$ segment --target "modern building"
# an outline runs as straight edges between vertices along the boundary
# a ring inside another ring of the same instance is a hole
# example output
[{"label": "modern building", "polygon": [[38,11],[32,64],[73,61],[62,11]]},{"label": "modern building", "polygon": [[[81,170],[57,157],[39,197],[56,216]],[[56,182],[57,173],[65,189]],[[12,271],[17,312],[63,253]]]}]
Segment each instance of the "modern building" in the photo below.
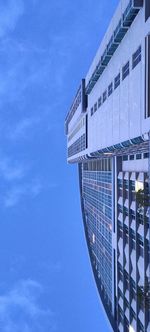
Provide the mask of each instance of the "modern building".
[{"label": "modern building", "polygon": [[68,163],[78,163],[82,213],[85,232],[92,268],[102,304],[110,321],[113,331],[126,332],[150,332],[150,210],[149,205],[150,163],[149,159],[150,143],[150,0],[121,0],[86,76],[82,79],[65,122],[68,150]]}]

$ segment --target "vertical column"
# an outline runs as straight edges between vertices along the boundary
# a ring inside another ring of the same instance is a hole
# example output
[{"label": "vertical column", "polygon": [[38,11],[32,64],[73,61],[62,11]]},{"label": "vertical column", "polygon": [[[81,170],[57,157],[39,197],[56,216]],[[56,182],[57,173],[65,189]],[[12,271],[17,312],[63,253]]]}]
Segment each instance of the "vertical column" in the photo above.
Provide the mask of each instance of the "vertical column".
[{"label": "vertical column", "polygon": [[86,146],[86,150],[88,147],[88,114],[86,114],[86,129],[85,127],[86,135],[86,145],[85,143]]},{"label": "vertical column", "polygon": [[[135,197],[135,245],[136,243],[135,251],[136,253],[135,258],[136,256],[135,263],[136,275],[135,284],[136,290],[136,294],[138,294],[138,280],[139,278],[137,266],[139,256],[138,245],[138,217],[137,208],[137,204],[136,195]],[[139,328],[138,327],[138,318],[139,306],[139,302],[137,298],[136,303],[136,330],[137,332]],[[136,175],[136,179],[138,179],[138,172]]]},{"label": "vertical column", "polygon": [[116,286],[115,284],[116,292],[116,297],[117,303],[116,308],[117,322],[117,326],[119,326],[118,308],[118,281],[119,283],[118,278],[118,226],[117,228],[118,212],[117,204],[118,198],[118,192],[117,187],[118,175],[117,160],[117,156],[115,156],[115,170],[116,176],[114,184],[115,186],[115,203],[114,201],[115,207],[114,205],[115,211],[115,222],[114,220],[115,224],[114,226],[116,233],[116,263],[115,261],[116,269]]},{"label": "vertical column", "polygon": [[[143,293],[144,301],[144,332],[147,332],[147,327],[149,319],[149,301],[147,297],[147,291],[148,283],[149,285],[148,279],[146,275],[146,271],[149,263],[148,251],[147,238],[146,240],[147,228],[147,222],[146,218],[147,206],[146,207],[144,203],[144,214],[143,218],[144,228],[144,240],[143,238],[144,244],[144,286],[143,290],[144,294]],[[144,175],[144,197],[147,197],[148,193],[147,194],[146,181],[146,172]],[[144,198],[144,202],[145,204],[145,200]]]},{"label": "vertical column", "polygon": [[115,182],[115,224],[114,226],[116,234],[116,300],[117,304],[116,307],[117,323],[117,327],[119,327],[119,303],[118,305],[119,297],[119,286],[118,288],[119,281],[119,277],[118,270],[119,272],[118,264],[119,252],[118,243],[119,239],[118,226],[118,191],[118,177],[119,171],[123,170],[122,169],[121,164],[121,158],[116,156],[115,157],[115,175],[116,173]]},{"label": "vertical column", "polygon": [[122,204],[123,212],[123,246],[122,250],[123,260],[123,306],[124,318],[123,331],[125,332],[125,286],[124,288],[125,282],[125,272],[124,274],[125,268],[125,229],[124,225],[125,219],[125,211],[124,207],[125,197],[125,190],[124,177],[125,173],[123,171],[123,200]]},{"label": "vertical column", "polygon": [[147,21],[150,16],[150,1],[149,0],[145,0],[145,23]]},{"label": "vertical column", "polygon": [[[149,269],[147,270],[149,270],[148,279],[148,296],[149,294],[148,302],[149,306],[148,315],[148,323],[150,327],[150,205],[148,208],[148,220],[149,232],[149,236],[148,249],[149,247],[148,256],[148,265]],[[149,152],[148,169],[148,188],[149,200],[150,198],[150,130],[149,133]]]},{"label": "vertical column", "polygon": [[[145,39],[145,118],[150,117],[150,34],[148,34]],[[148,0],[149,1],[149,5],[150,5],[150,1]]]},{"label": "vertical column", "polygon": [[132,293],[131,277],[130,279],[131,274],[131,270],[132,268],[131,263],[131,259],[130,257],[132,249],[132,238],[131,229],[132,217],[130,212],[131,200],[132,200],[131,195],[131,191],[129,186],[129,325],[131,322],[132,315],[131,310],[131,306],[132,298],[131,291]]},{"label": "vertical column", "polygon": [[117,293],[116,274],[117,271],[116,266],[116,256],[117,258],[116,251],[117,249],[116,244],[117,244],[115,220],[115,200],[116,192],[117,176],[116,157],[114,157],[111,159],[112,177],[112,258],[113,265],[112,268],[112,280],[113,290],[113,294],[112,298],[114,299],[113,305],[113,309],[112,307],[114,317],[116,318],[116,298]]}]

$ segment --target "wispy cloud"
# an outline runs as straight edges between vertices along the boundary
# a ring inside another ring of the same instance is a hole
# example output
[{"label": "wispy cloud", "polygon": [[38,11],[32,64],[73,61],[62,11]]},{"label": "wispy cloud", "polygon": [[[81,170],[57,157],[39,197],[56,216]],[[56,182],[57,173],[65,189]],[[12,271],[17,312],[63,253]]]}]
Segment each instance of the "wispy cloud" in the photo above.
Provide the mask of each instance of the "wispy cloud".
[{"label": "wispy cloud", "polygon": [[61,269],[62,269],[62,265],[60,261],[55,262],[55,264],[53,261],[53,263],[49,260],[44,260],[46,261],[39,262],[39,269],[42,270],[42,274],[44,270],[44,273],[46,273],[46,275],[50,275],[58,273],[60,273]]},{"label": "wispy cloud", "polygon": [[21,179],[25,176],[27,169],[22,164],[17,161],[7,157],[3,157],[1,154],[0,159],[0,176],[2,179],[11,182],[9,181],[16,181]]},{"label": "wispy cloud", "polygon": [[5,192],[7,193],[5,194],[3,199],[4,205],[7,208],[13,207],[17,205],[23,198],[34,198],[40,194],[43,188],[43,187],[39,180],[35,180],[30,183],[25,183],[13,186]]},{"label": "wispy cloud", "polygon": [[7,293],[0,296],[0,325],[1,331],[6,332],[39,332],[43,332],[44,330],[49,328],[49,332],[56,331],[56,325],[54,319],[54,315],[50,309],[44,308],[39,304],[41,296],[44,292],[42,285],[37,282],[33,280],[28,279],[26,280],[21,280],[16,284],[14,288]]},{"label": "wispy cloud", "polygon": [[[0,201],[1,205],[7,208],[13,207],[20,203],[23,198],[27,198],[32,199],[38,196],[41,192],[46,186],[39,178],[35,173],[33,175],[32,163],[28,161],[24,161],[18,160],[13,157],[6,157],[0,152],[0,178],[1,182]],[[19,132],[15,135],[22,135]],[[49,186],[46,188],[49,189]]]},{"label": "wispy cloud", "polygon": [[[45,47],[40,46],[42,45],[34,44],[27,40],[19,40],[13,37],[9,37],[6,32],[5,39],[0,40],[0,54],[5,62],[5,66],[0,65],[0,106],[7,102],[13,103],[18,101],[26,95],[28,96],[32,90],[34,96],[34,89],[39,92],[39,86],[40,88],[40,94],[47,91],[50,99],[51,94],[56,89],[58,94],[62,91],[64,80],[70,65],[71,59],[70,42],[71,38],[66,35],[59,35],[51,36],[50,43]],[[57,65],[57,61],[59,61],[59,66]],[[57,53],[57,60],[56,61],[56,55]]]},{"label": "wispy cloud", "polygon": [[0,4],[0,38],[4,37],[6,35],[15,28],[19,18],[23,15],[24,11],[24,2],[21,0],[7,0],[9,1],[2,3],[4,4]]},{"label": "wispy cloud", "polygon": [[32,130],[36,128],[36,127],[39,123],[40,122],[40,118],[36,117],[35,118],[31,117],[32,118],[24,118],[17,123],[14,127],[14,128],[11,127],[7,132],[7,137],[12,140],[16,140],[28,137],[29,131],[31,132]]},{"label": "wispy cloud", "polygon": [[[30,96],[32,90],[32,96],[33,94],[32,103],[35,98],[36,100],[40,90],[40,95],[46,91],[50,93],[51,90],[49,90],[51,83],[50,79],[50,75],[53,71],[53,84],[55,84],[58,74],[56,75],[54,71],[54,65],[49,50],[44,50],[37,47],[32,46],[32,47],[24,45],[24,42],[20,42],[12,43],[11,47],[10,49],[9,40],[8,38],[5,42],[0,43],[0,51],[3,61],[0,65],[0,107],[8,103],[12,105],[18,102],[17,109],[20,110],[21,109],[27,111],[26,106],[26,102]],[[6,62],[4,67],[3,62]]]}]

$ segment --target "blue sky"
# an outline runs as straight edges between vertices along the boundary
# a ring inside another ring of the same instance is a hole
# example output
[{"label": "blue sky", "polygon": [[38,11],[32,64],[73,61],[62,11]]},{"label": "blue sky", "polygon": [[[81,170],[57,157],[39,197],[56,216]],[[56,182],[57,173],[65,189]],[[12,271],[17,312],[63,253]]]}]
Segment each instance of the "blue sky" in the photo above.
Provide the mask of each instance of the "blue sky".
[{"label": "blue sky", "polygon": [[0,332],[91,332],[110,331],[101,308],[89,261],[83,230],[80,208],[77,167],[66,165],[66,139],[64,133],[64,120],[80,81],[85,75],[116,7],[118,0],[73,1],[65,0],[0,0],[0,155],[0,256]]}]

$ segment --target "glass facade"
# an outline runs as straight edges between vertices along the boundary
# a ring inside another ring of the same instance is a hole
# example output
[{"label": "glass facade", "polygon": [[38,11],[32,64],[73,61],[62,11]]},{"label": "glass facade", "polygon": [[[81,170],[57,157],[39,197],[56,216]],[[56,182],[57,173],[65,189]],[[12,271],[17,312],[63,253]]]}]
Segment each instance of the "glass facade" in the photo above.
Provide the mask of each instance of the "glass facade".
[{"label": "glass facade", "polygon": [[86,135],[84,134],[76,140],[68,149],[68,157],[70,157],[76,154],[77,154],[82,151],[85,150],[86,146]]},{"label": "glass facade", "polygon": [[[117,201],[117,209],[116,213],[117,221],[117,308],[117,319],[118,331],[130,331],[131,327],[135,331],[149,332],[150,310],[149,257],[149,234],[148,211],[150,203],[149,199],[148,172],[140,172],[124,171],[126,160],[122,158],[117,175],[117,193],[116,197]],[[137,154],[130,160],[128,165],[129,169],[133,159],[141,162],[141,159],[136,158]],[[145,153],[141,158],[145,159]]]},{"label": "glass facade", "polygon": [[[121,332],[129,332],[131,328],[138,332],[140,331],[145,332],[149,332],[150,310],[149,257],[149,228],[148,217],[149,199],[148,172],[123,171],[129,161],[128,168],[132,162],[127,154],[123,156],[99,159],[84,162],[79,166],[81,202],[85,232],[92,266],[99,293],[103,304],[114,331]],[[132,155],[137,163],[145,160],[145,153],[141,154],[141,159],[136,159],[137,153]]]},{"label": "glass facade", "polygon": [[83,211],[84,217],[87,236],[88,245],[90,248],[92,263],[97,277],[98,283],[97,281],[98,287],[103,293],[103,300],[109,308],[110,312],[112,311],[112,242],[112,163],[111,159],[105,159],[101,160],[97,160],[92,162],[83,163],[81,167],[82,189],[82,193]]}]

